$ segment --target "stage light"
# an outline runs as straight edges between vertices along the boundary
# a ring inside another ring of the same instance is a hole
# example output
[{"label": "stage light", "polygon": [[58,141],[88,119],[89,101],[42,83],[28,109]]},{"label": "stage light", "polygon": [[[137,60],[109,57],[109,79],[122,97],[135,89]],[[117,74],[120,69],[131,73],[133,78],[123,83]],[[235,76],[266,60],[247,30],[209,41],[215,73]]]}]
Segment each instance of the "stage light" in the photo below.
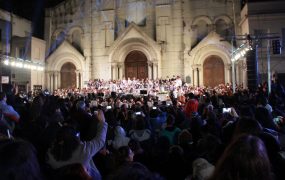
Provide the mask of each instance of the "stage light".
[{"label": "stage light", "polygon": [[7,66],[9,66],[9,65],[13,67],[22,68],[27,69],[40,71],[44,71],[44,65],[39,63],[35,63],[29,60],[24,60],[20,58],[16,58],[8,56],[2,56],[1,59],[3,59],[3,64]]},{"label": "stage light", "polygon": [[243,44],[232,53],[232,59],[230,60],[235,61],[236,61],[245,56],[248,51],[252,50],[252,48],[250,44],[246,43],[244,44]]},{"label": "stage light", "polygon": [[9,60],[7,59],[3,61],[4,64],[8,66],[9,64]]}]

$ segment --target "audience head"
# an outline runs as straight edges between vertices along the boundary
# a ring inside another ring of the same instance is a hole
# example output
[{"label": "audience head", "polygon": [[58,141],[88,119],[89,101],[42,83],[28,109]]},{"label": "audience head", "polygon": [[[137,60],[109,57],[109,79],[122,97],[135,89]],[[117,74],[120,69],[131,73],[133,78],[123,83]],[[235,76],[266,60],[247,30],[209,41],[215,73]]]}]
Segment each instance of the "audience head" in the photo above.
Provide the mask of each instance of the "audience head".
[{"label": "audience head", "polygon": [[39,164],[38,162],[35,148],[29,143],[22,140],[6,139],[0,141],[0,179],[26,180],[37,180],[42,179],[42,177]]},{"label": "audience head", "polygon": [[119,148],[117,152],[117,159],[118,164],[121,164],[133,162],[134,153],[133,152],[129,146],[123,146]]},{"label": "audience head", "polygon": [[56,138],[51,148],[51,153],[57,161],[65,161],[69,159],[72,155],[73,151],[79,146],[80,141],[79,137],[79,133],[73,128],[69,126],[63,126],[57,133]]},{"label": "audience head", "polygon": [[235,135],[233,136],[236,136],[242,134],[246,134],[257,135],[261,133],[262,131],[262,127],[259,122],[253,119],[249,118],[242,118],[238,121],[235,131]]},{"label": "audience head", "polygon": [[163,179],[153,174],[143,165],[139,163],[135,162],[134,162],[121,167],[121,168],[116,171],[109,179],[112,180],[124,180],[128,179],[137,180],[158,180]]},{"label": "audience head", "polygon": [[58,169],[57,171],[54,179],[57,180],[71,180],[69,179],[76,180],[92,180],[92,178],[86,171],[82,165],[78,163],[74,164],[67,165]]},{"label": "audience head", "polygon": [[79,110],[85,110],[86,105],[84,101],[81,100],[77,102],[76,105],[76,109]]},{"label": "audience head", "polygon": [[166,122],[168,126],[173,126],[175,122],[175,117],[174,116],[169,114],[167,118]]},{"label": "audience head", "polygon": [[220,179],[227,180],[249,180],[253,179],[264,180],[268,180],[272,179],[270,164],[267,154],[266,149],[262,141],[257,137],[249,135],[241,135],[236,138],[226,149],[216,166],[215,170],[210,180]]}]

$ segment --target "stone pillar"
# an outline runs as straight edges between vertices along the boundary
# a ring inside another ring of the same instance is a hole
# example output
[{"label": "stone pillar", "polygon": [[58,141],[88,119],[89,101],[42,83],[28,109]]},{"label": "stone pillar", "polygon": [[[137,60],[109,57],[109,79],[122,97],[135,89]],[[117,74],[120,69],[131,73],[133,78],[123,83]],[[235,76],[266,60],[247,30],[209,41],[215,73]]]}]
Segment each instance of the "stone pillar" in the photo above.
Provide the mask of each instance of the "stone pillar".
[{"label": "stone pillar", "polygon": [[153,78],[154,80],[158,78],[158,63],[157,62],[153,64]]},{"label": "stone pillar", "polygon": [[235,67],[235,71],[236,83],[238,85],[240,85],[241,81],[240,83],[240,63],[236,63]]},{"label": "stone pillar", "polygon": [[124,75],[124,63],[120,63],[116,66],[118,66],[118,79],[123,79]]},{"label": "stone pillar", "polygon": [[198,70],[197,66],[193,66],[193,76],[194,74],[193,78],[194,86],[198,86]]},{"label": "stone pillar", "polygon": [[225,83],[231,83],[232,82],[231,77],[232,73],[231,68],[231,64],[226,64],[225,67]]},{"label": "stone pillar", "polygon": [[59,72],[54,72],[54,90],[58,89],[58,76]]},{"label": "stone pillar", "polygon": [[196,84],[196,78],[195,69],[196,68],[192,67],[192,85],[195,86],[196,86],[195,82]]},{"label": "stone pillar", "polygon": [[112,79],[113,80],[117,80],[118,78],[118,65],[115,63],[111,65],[112,69],[112,73],[111,71],[112,75],[112,77],[111,75]]},{"label": "stone pillar", "polygon": [[80,87],[79,86],[80,90],[84,85],[83,76],[83,71],[80,71],[80,85],[79,83]]},{"label": "stone pillar", "polygon": [[153,75],[152,77],[153,74],[152,69],[152,64],[150,61],[148,64],[148,79],[153,79]]},{"label": "stone pillar", "polygon": [[79,77],[80,79],[79,75],[80,75],[79,71],[75,71],[76,73],[76,88],[79,88],[79,82],[80,80]]},{"label": "stone pillar", "polygon": [[54,88],[53,84],[54,80],[53,82],[53,73],[51,72],[50,71],[49,76],[50,82],[49,80],[50,84],[50,91],[53,91],[53,86]]},{"label": "stone pillar", "polygon": [[58,88],[61,88],[61,74],[62,73],[58,72]]},{"label": "stone pillar", "polygon": [[197,68],[197,72],[198,82],[198,86],[200,86],[204,85],[203,82],[203,72],[202,67],[200,64]]}]

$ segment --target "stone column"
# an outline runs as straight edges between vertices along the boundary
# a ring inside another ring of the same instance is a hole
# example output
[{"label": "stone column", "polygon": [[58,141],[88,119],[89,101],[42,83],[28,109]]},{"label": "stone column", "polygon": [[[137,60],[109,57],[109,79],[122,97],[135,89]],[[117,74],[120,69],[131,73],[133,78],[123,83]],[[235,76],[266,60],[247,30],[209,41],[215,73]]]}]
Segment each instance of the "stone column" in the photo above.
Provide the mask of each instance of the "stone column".
[{"label": "stone column", "polygon": [[83,76],[83,71],[80,71],[80,81],[79,86],[80,84],[79,88],[81,89],[84,85]]},{"label": "stone column", "polygon": [[58,89],[58,76],[59,72],[55,71],[57,72],[54,72],[54,90]]},{"label": "stone column", "polygon": [[112,77],[111,75],[112,79],[113,80],[117,80],[118,78],[118,67],[117,63],[115,63],[111,65],[112,69]]},{"label": "stone column", "polygon": [[79,74],[80,74],[78,70],[74,71],[76,72],[76,88],[79,88],[79,79],[80,81],[79,77],[80,79]]},{"label": "stone column", "polygon": [[238,85],[240,85],[241,81],[240,83],[240,63],[238,63],[240,62],[236,63],[235,67],[235,71],[236,83]]},{"label": "stone column", "polygon": [[225,72],[227,80],[226,78],[225,83],[232,83],[232,73],[231,68],[232,70],[232,65],[231,64],[227,64],[226,66],[225,64]]},{"label": "stone column", "polygon": [[118,67],[118,73],[119,71],[118,75],[118,79],[122,79],[123,77],[124,66],[123,63],[121,63],[117,65]]},{"label": "stone column", "polygon": [[191,74],[192,78],[191,82],[192,80],[192,85],[195,86],[195,76],[196,78],[195,74],[195,70],[193,66],[191,69]]},{"label": "stone column", "polygon": [[193,78],[194,86],[198,86],[198,69],[196,65],[192,67],[193,69],[193,76],[194,74]]},{"label": "stone column", "polygon": [[53,84],[54,80],[53,82],[53,73],[51,72],[50,71],[49,76],[50,82],[49,80],[50,84],[50,91],[53,91],[53,86],[54,88]]},{"label": "stone column", "polygon": [[153,78],[154,80],[158,78],[158,63],[156,62],[154,63],[153,64]]},{"label": "stone column", "polygon": [[198,82],[198,86],[200,86],[204,85],[203,82],[203,72],[202,67],[200,64],[197,68],[197,74]]},{"label": "stone column", "polygon": [[62,73],[58,72],[58,88],[61,88],[61,74]]},{"label": "stone column", "polygon": [[153,79],[152,73],[153,75],[152,68],[152,63],[150,62],[148,62],[148,77],[149,79]]}]

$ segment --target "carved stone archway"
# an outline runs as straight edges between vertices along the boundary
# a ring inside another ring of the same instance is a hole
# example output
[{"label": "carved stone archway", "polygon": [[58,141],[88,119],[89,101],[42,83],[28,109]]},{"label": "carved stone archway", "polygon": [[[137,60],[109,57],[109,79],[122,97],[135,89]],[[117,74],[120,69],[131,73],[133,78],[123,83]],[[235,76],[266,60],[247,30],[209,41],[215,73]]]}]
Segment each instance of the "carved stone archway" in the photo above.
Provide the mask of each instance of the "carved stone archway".
[{"label": "carved stone archway", "polygon": [[203,83],[205,86],[214,87],[220,84],[224,84],[225,82],[225,78],[224,65],[223,61],[220,57],[215,55],[210,55],[204,62],[203,67],[203,71],[204,83]]},{"label": "carved stone archway", "polygon": [[143,52],[139,51],[134,50],[136,51],[131,51],[127,56],[125,62],[125,72],[126,78],[132,78],[134,77],[138,79],[144,79],[148,78],[148,69],[147,58]]},{"label": "carved stone archway", "polygon": [[65,63],[61,68],[60,74],[61,80],[61,88],[75,88],[76,86],[76,68],[74,64],[69,62]]}]

